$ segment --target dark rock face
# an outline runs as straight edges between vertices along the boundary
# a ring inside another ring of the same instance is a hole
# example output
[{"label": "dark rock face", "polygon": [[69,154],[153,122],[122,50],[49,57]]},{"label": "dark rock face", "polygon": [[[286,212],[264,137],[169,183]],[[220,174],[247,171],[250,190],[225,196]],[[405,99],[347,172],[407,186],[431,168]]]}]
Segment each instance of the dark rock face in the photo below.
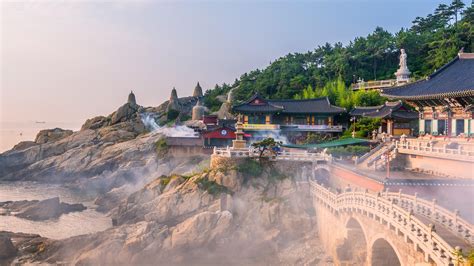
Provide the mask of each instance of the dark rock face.
[{"label": "dark rock face", "polygon": [[13,244],[10,238],[0,235],[0,259],[5,259],[10,258],[16,256],[17,252],[17,250]]},{"label": "dark rock face", "polygon": [[54,219],[59,218],[62,214],[66,214],[71,212],[82,211],[86,209],[85,205],[79,204],[71,204],[60,202],[59,198],[55,197],[41,201],[36,200],[30,201],[14,201],[0,202],[0,207],[5,209],[7,215],[15,211],[15,216],[26,219],[36,221]]},{"label": "dark rock face", "polygon": [[49,142],[53,142],[64,138],[73,134],[73,130],[66,130],[59,128],[53,128],[55,129],[51,129],[41,130],[37,135],[35,141],[35,143],[40,144],[44,144]]},{"label": "dark rock face", "polygon": [[24,150],[34,146],[39,145],[36,142],[32,141],[22,141],[15,145],[12,150],[17,151]]},{"label": "dark rock face", "polygon": [[81,130],[92,129],[97,129],[106,126],[110,120],[111,119],[103,116],[99,116],[89,119],[87,119],[85,123],[82,125]]}]

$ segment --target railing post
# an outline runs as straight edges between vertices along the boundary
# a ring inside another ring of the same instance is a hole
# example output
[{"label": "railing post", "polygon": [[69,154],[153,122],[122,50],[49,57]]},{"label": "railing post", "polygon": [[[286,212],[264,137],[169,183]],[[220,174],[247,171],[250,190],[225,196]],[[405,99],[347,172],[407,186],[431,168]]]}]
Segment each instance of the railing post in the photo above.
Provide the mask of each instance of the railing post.
[{"label": "railing post", "polygon": [[437,201],[438,200],[434,199],[432,201],[432,215],[434,215],[436,211],[436,205]]}]

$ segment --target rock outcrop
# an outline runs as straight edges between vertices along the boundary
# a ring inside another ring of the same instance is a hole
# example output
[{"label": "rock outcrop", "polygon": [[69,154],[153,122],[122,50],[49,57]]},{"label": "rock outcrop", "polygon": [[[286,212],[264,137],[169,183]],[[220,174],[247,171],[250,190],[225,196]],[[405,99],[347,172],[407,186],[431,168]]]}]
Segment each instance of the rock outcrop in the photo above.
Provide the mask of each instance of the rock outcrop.
[{"label": "rock outcrop", "polygon": [[159,262],[165,265],[197,265],[220,264],[231,265],[316,264],[325,256],[318,243],[310,210],[311,201],[307,190],[298,190],[290,178],[276,181],[265,174],[244,183],[245,178],[236,169],[210,169],[212,170],[186,176],[179,175],[161,176],[130,195],[111,212],[115,226],[103,232],[75,237],[63,240],[46,242],[42,252],[17,257],[18,261],[28,262],[82,264],[91,265],[104,264],[128,264],[141,265]]},{"label": "rock outcrop", "polygon": [[50,129],[42,130],[38,133],[34,142],[38,144],[44,144],[49,142],[53,142],[64,138],[73,134],[73,130],[66,130],[58,128],[53,128],[55,129]]},{"label": "rock outcrop", "polygon": [[72,212],[76,212],[85,210],[87,208],[81,204],[71,204],[65,203],[60,201],[58,197],[47,199],[42,201],[36,200],[29,201],[25,200],[21,201],[14,201],[0,202],[0,208],[3,208],[5,210],[4,215],[11,215],[13,212],[15,216],[26,219],[36,221],[55,219],[59,218],[62,214],[66,214]]}]

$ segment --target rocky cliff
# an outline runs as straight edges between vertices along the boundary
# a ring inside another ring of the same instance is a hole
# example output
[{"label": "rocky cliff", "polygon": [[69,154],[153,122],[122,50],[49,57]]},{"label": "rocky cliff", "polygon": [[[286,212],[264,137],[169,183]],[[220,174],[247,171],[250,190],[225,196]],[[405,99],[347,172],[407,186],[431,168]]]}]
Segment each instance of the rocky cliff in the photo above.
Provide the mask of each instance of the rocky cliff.
[{"label": "rocky cliff", "polygon": [[164,176],[157,178],[129,196],[110,212],[116,226],[103,232],[57,241],[41,240],[41,249],[33,252],[20,252],[13,262],[54,263],[59,262],[86,265],[132,264],[136,265],[151,264],[176,265],[201,265],[216,264],[235,265],[314,264],[323,263],[324,254],[319,246],[314,224],[311,202],[308,192],[305,188],[298,188],[291,177],[283,177],[277,180],[264,171],[259,177],[247,177],[236,168],[206,170],[196,174]]}]

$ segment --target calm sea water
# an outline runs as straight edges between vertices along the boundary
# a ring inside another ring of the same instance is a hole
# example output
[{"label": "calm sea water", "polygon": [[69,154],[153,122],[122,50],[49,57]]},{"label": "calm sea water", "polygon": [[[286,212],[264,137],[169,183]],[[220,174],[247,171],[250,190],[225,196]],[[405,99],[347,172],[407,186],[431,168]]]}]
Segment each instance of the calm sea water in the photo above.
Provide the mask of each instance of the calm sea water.
[{"label": "calm sea water", "polygon": [[74,192],[59,185],[46,185],[33,182],[10,182],[8,183],[0,183],[0,201],[37,200],[41,200],[58,196],[61,201],[69,203],[81,203],[88,207],[87,210],[80,212],[75,212],[63,215],[59,219],[44,221],[32,221],[11,216],[0,216],[0,230],[35,234],[54,239],[61,239],[78,235],[102,231],[112,226],[111,218],[94,210],[93,198]]},{"label": "calm sea water", "polygon": [[64,129],[79,130],[83,122],[78,121],[76,122],[52,122],[38,123],[34,121],[27,122],[0,122],[0,153],[1,153],[10,149],[16,144],[21,141],[33,141],[40,130],[45,129],[50,129],[58,127]]}]

